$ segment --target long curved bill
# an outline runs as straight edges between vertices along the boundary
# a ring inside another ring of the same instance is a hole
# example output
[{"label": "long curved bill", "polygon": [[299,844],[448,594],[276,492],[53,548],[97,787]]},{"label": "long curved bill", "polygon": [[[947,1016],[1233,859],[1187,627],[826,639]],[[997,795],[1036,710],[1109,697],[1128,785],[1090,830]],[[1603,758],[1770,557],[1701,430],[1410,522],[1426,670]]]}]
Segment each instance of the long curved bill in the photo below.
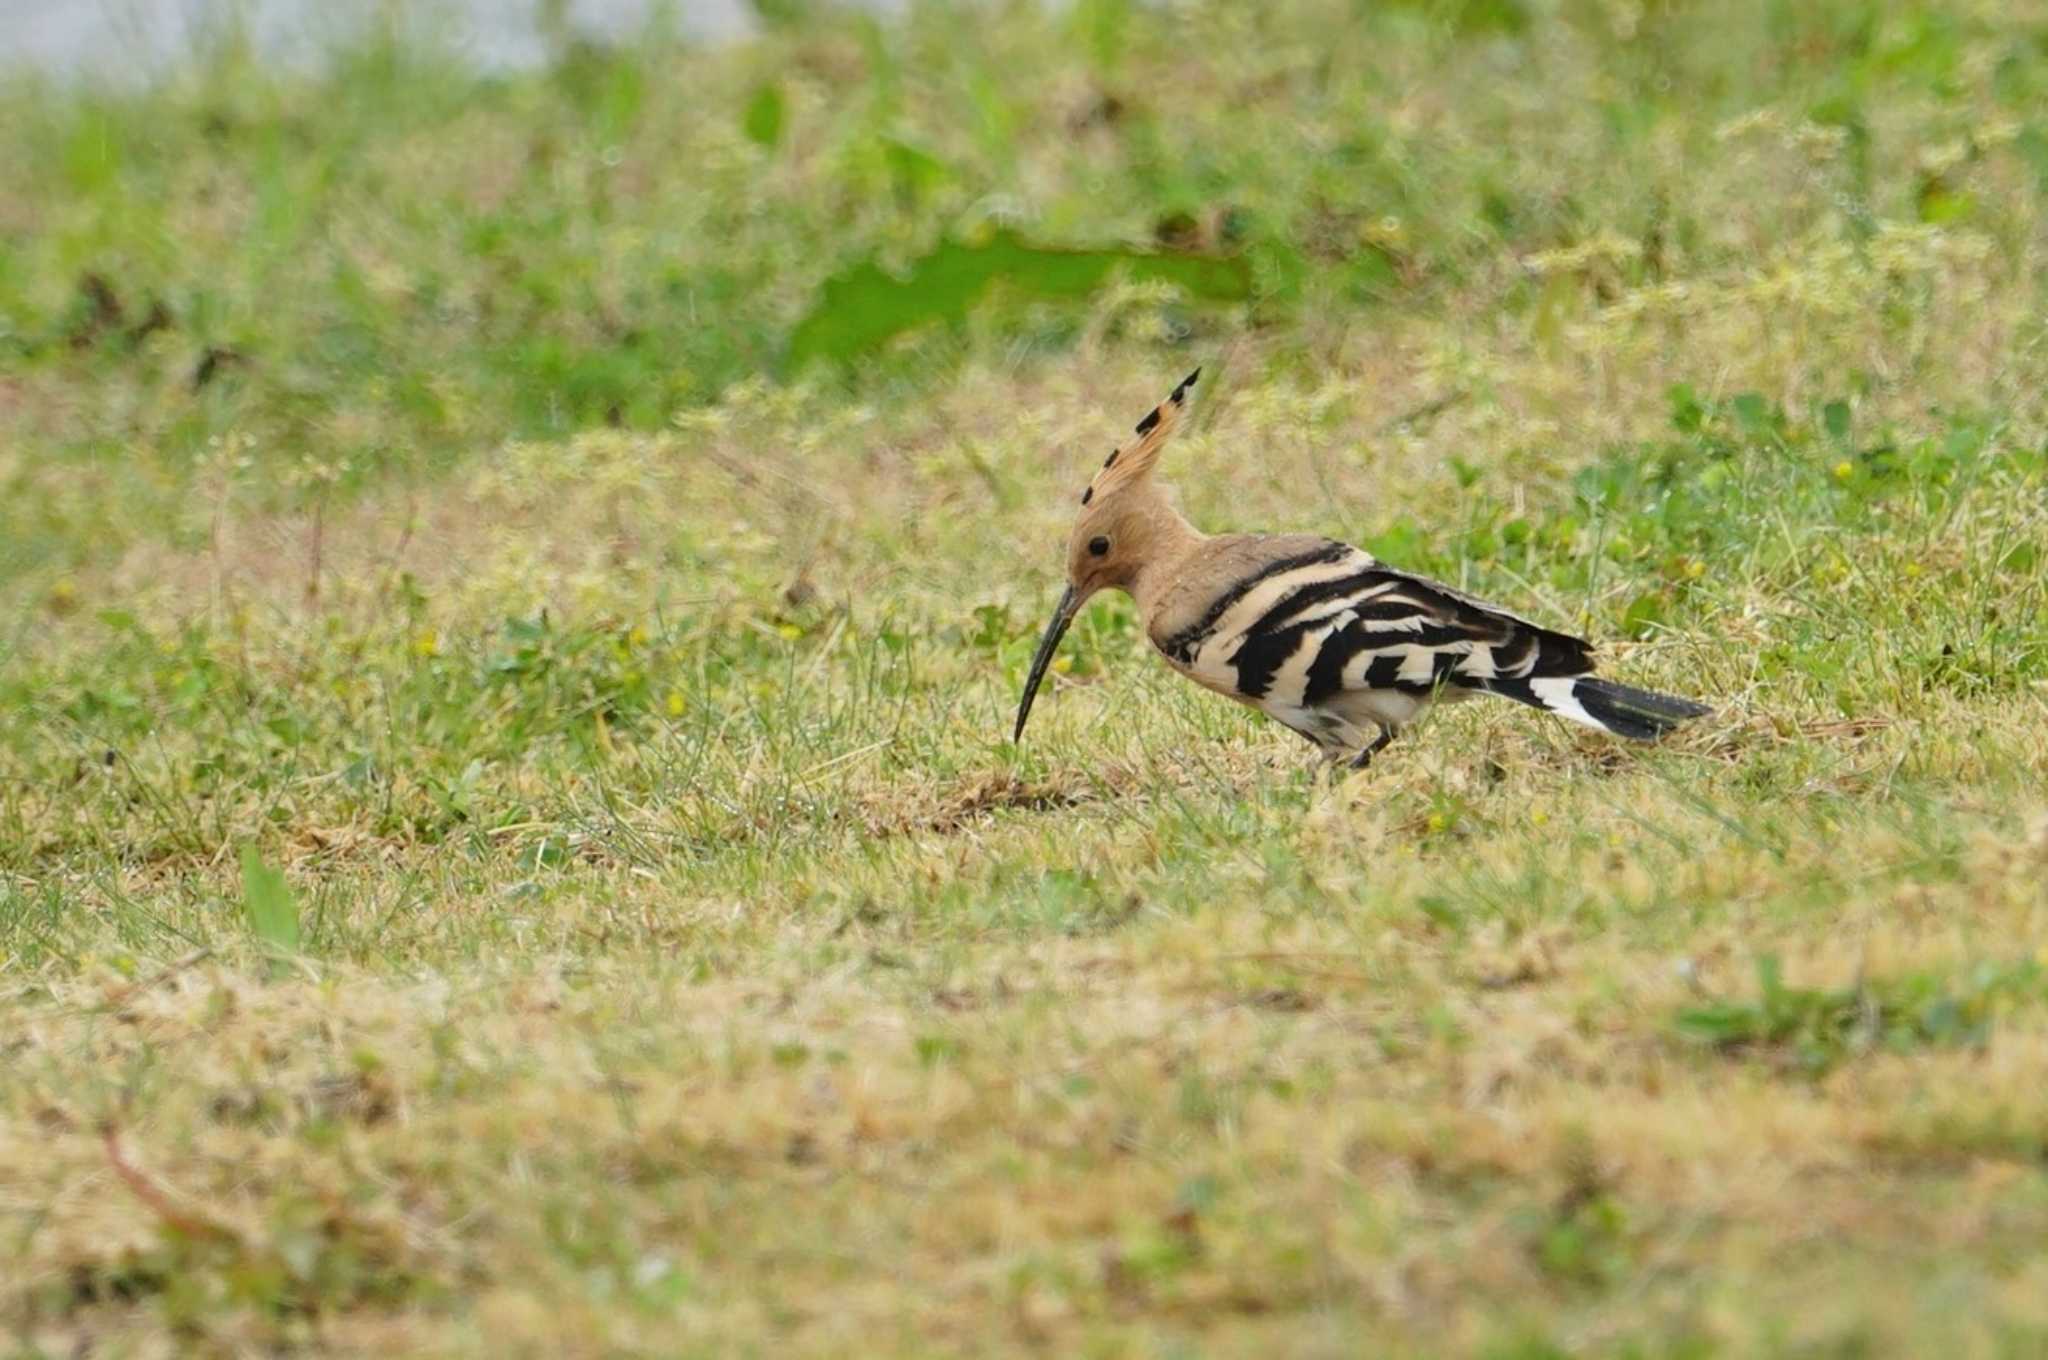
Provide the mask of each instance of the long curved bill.
[{"label": "long curved bill", "polygon": [[1040,684],[1060,641],[1078,612],[1083,599],[1070,585],[1062,595],[1034,656],[1020,703],[1013,740],[1020,740]]}]

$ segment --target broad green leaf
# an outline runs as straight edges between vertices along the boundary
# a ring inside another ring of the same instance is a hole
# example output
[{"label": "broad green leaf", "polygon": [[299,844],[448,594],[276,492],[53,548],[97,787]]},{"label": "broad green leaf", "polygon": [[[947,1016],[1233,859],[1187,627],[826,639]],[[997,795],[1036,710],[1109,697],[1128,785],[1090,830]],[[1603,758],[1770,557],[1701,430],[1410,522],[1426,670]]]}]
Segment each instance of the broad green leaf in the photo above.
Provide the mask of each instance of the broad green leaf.
[{"label": "broad green leaf", "polygon": [[778,87],[772,84],[764,84],[756,90],[747,103],[742,120],[743,130],[750,139],[762,146],[772,148],[779,143],[785,122],[785,101]]},{"label": "broad green leaf", "polygon": [[826,282],[821,298],[792,334],[788,355],[791,368],[819,358],[842,362],[874,349],[899,334],[932,322],[960,323],[989,289],[999,284],[1031,297],[1058,300],[1085,300],[1119,268],[1131,278],[1170,282],[1195,299],[1214,302],[1248,301],[1253,290],[1250,266],[1240,258],[1161,254],[1119,249],[1077,250],[1028,245],[1012,232],[997,231],[984,243],[947,242],[912,265],[906,276],[895,276],[868,260]]}]

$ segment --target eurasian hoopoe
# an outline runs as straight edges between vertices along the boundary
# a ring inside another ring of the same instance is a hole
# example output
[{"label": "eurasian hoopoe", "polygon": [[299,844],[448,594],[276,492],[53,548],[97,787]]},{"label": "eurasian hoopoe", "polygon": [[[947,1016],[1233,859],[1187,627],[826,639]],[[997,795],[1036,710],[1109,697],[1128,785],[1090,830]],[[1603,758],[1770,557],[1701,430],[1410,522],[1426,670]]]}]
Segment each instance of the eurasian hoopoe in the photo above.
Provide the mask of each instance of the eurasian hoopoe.
[{"label": "eurasian hoopoe", "polygon": [[1113,451],[1085,491],[1067,552],[1067,585],[1033,659],[1012,739],[1020,739],[1040,682],[1065,631],[1089,597],[1108,586],[1131,594],[1148,637],[1172,667],[1198,684],[1265,712],[1336,759],[1348,754],[1361,769],[1434,699],[1494,693],[1628,739],[1649,740],[1709,710],[1698,703],[1594,677],[1591,644],[1548,629],[1431,581],[1390,568],[1359,549],[1314,535],[1202,534],[1173,508],[1152,475],[1160,453],[1178,423],[1199,368],[1135,426],[1136,443]]}]

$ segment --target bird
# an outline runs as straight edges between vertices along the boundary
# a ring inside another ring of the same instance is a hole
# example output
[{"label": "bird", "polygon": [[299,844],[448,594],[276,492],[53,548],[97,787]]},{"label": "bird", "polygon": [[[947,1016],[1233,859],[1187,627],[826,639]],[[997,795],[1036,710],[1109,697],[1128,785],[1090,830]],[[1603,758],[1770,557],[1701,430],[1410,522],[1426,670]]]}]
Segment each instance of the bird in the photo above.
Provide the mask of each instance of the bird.
[{"label": "bird", "polygon": [[1591,644],[1424,577],[1396,569],[1357,547],[1314,534],[1203,533],[1178,512],[1155,477],[1160,454],[1181,422],[1199,367],[1135,425],[1135,440],[1113,450],[1082,493],[1066,552],[1066,585],[1032,659],[1011,741],[1019,743],[1044,675],[1069,625],[1094,595],[1109,588],[1133,596],[1146,637],[1169,666],[1198,685],[1259,710],[1315,745],[1326,759],[1362,770],[1432,703],[1490,693],[1623,738],[1647,742],[1712,710],[1694,701],[1597,677]]}]

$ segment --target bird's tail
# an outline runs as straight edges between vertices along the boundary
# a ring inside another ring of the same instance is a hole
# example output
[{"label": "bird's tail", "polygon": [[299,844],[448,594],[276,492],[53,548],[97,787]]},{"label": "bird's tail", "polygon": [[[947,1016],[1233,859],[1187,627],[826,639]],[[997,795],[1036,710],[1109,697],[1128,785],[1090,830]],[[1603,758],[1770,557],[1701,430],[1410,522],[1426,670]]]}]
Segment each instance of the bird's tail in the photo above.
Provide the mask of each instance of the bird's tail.
[{"label": "bird's tail", "polygon": [[1683,698],[1640,689],[1591,675],[1538,677],[1525,679],[1496,678],[1482,686],[1489,691],[1534,706],[1580,724],[1630,739],[1645,741],[1657,739],[1678,725],[1712,712],[1707,706]]}]

